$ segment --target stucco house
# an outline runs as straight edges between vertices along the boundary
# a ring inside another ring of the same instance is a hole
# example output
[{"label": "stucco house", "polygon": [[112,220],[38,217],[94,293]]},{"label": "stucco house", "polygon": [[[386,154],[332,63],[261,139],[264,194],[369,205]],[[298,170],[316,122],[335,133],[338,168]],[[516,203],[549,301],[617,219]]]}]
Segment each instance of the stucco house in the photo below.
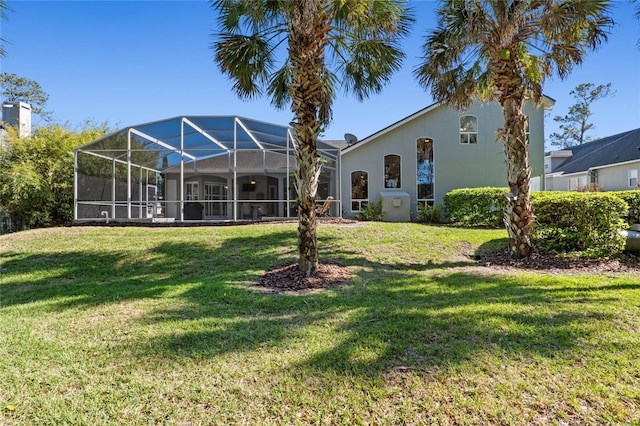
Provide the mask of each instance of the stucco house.
[{"label": "stucco house", "polygon": [[[354,216],[368,204],[377,202],[382,196],[384,220],[393,221],[408,221],[416,212],[420,204],[441,204],[446,193],[453,189],[469,187],[506,186],[506,169],[502,143],[496,141],[496,130],[505,124],[500,104],[475,102],[468,110],[463,112],[439,103],[433,104],[341,150],[341,197],[343,214],[347,217]],[[525,112],[529,119],[529,160],[532,171],[532,190],[542,190],[544,182],[544,110],[553,107],[554,100],[545,96],[542,108],[537,108],[532,104],[526,104]]]},{"label": "stucco house", "polygon": [[[75,220],[166,221],[232,221],[296,217],[293,175],[295,168],[295,141],[290,128],[237,116],[184,116],[128,127],[77,149],[75,153]],[[383,200],[384,221],[410,221],[420,204],[439,204],[449,190],[464,187],[506,186],[506,171],[502,144],[496,141],[496,129],[503,126],[503,114],[499,104],[477,102],[464,112],[435,103],[359,141],[345,135],[347,146],[319,141],[318,146],[322,160],[318,196],[318,204],[333,200],[328,212],[333,216],[353,217],[368,204]],[[525,111],[529,119],[529,153],[533,189],[543,189],[544,125],[544,109],[528,104]],[[544,108],[551,108],[553,100],[545,97]]]},{"label": "stucco house", "polygon": [[640,128],[639,128],[561,150],[552,151],[546,154],[544,159],[545,173],[545,186],[547,190],[566,191],[574,191],[593,185],[605,191],[639,189],[640,151]]}]

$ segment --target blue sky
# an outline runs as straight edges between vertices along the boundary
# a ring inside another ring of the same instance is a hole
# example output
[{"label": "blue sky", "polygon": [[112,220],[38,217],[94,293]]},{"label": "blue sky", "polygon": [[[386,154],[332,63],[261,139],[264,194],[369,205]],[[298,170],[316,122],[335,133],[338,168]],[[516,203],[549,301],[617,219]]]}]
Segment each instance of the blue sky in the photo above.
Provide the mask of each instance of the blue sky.
[{"label": "blue sky", "polygon": [[[210,46],[216,27],[216,15],[207,1],[38,1],[8,0],[8,20],[1,22],[0,33],[6,41],[8,56],[0,60],[0,71],[17,74],[39,82],[50,97],[48,105],[56,121],[78,125],[89,119],[115,128],[183,115],[238,115],[286,125],[293,117],[289,110],[274,110],[267,98],[242,101],[231,92],[232,85],[217,69]],[[640,36],[640,21],[633,19],[633,10],[628,1],[614,1],[612,11],[616,22],[607,44],[591,55],[565,80],[554,79],[546,81],[544,93],[558,101],[546,122],[546,135],[557,129],[551,117],[565,114],[574,101],[568,92],[580,83],[611,84],[617,92],[614,98],[599,101],[592,106],[596,128],[589,135],[601,137],[640,127],[640,49],[635,45]],[[418,86],[411,72],[419,62],[421,39],[427,30],[435,27],[434,1],[412,1],[416,16],[412,37],[405,42],[407,58],[401,71],[396,74],[382,93],[360,103],[351,95],[341,92],[333,107],[334,119],[324,134],[324,139],[341,139],[346,131],[363,138],[432,103],[431,95]]]}]

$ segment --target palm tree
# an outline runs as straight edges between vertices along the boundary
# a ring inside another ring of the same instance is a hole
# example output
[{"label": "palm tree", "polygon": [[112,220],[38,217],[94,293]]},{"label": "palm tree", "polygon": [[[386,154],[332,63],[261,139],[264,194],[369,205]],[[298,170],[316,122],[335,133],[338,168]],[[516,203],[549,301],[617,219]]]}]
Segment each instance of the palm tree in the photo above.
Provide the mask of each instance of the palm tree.
[{"label": "palm tree", "polygon": [[215,0],[211,3],[219,12],[219,32],[213,45],[216,61],[222,72],[234,82],[233,90],[242,98],[250,98],[267,93],[275,106],[281,108],[290,103],[294,118],[291,124],[296,138],[296,165],[295,179],[297,190],[299,267],[310,276],[318,268],[318,253],[316,233],[315,202],[320,166],[317,144],[318,135],[331,119],[331,109],[338,83],[362,100],[372,93],[378,93],[390,77],[399,68],[404,56],[398,42],[407,34],[412,19],[405,1],[369,0]]},{"label": "palm tree", "polygon": [[531,100],[540,106],[543,84],[546,78],[555,74],[564,79],[576,64],[580,64],[588,51],[594,49],[607,40],[607,28],[614,24],[608,14],[609,2],[604,0],[444,0],[437,12],[440,18],[438,27],[426,35],[421,62],[414,71],[421,85],[430,88],[435,99],[461,109],[468,108],[474,98],[496,101],[502,106],[505,122],[503,127],[497,130],[497,139],[503,143],[507,168],[507,180],[510,190],[504,220],[509,236],[509,249],[512,256],[517,258],[528,257],[532,252],[531,229],[534,223],[534,216],[529,197],[531,172],[528,159],[527,118],[523,112],[525,101]]}]

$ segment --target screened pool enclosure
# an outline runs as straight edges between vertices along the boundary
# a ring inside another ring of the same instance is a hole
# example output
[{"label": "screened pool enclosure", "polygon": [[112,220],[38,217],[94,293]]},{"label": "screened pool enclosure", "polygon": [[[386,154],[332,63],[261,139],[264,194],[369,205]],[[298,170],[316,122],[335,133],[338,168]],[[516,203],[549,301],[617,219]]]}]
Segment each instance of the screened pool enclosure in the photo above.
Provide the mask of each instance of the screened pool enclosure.
[{"label": "screened pool enclosure", "polygon": [[[296,167],[294,151],[295,143],[292,130],[287,127],[235,116],[184,116],[128,127],[78,148],[75,152],[75,221],[166,222],[211,221],[235,221],[297,217],[295,201],[296,197],[293,174]],[[339,149],[319,140],[318,145],[322,165],[318,190],[318,204],[323,203],[329,196],[339,201]],[[331,216],[340,215],[338,201],[331,205]]]}]

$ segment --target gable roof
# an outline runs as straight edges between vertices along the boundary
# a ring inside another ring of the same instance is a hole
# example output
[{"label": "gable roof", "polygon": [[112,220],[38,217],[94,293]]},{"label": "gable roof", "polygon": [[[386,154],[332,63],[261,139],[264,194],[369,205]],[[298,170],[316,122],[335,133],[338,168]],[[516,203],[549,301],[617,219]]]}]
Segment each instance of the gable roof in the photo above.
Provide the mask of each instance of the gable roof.
[{"label": "gable roof", "polygon": [[594,168],[603,167],[626,162],[640,160],[640,128],[638,128],[566,149],[571,151],[573,156],[567,160],[552,172],[557,173],[562,172],[566,174],[584,172]]},{"label": "gable roof", "polygon": [[394,123],[386,127],[347,147],[342,149],[340,153],[346,153],[351,151],[386,133],[393,130],[414,119],[425,114],[434,109],[442,105],[442,102],[436,102]]},{"label": "gable roof", "polygon": [[[436,102],[386,127],[347,147],[342,149],[340,153],[347,153],[393,130],[419,117],[428,113],[433,110],[446,105],[444,102]],[[543,94],[542,101],[542,105],[545,110],[550,110],[555,104],[556,100]]]}]

